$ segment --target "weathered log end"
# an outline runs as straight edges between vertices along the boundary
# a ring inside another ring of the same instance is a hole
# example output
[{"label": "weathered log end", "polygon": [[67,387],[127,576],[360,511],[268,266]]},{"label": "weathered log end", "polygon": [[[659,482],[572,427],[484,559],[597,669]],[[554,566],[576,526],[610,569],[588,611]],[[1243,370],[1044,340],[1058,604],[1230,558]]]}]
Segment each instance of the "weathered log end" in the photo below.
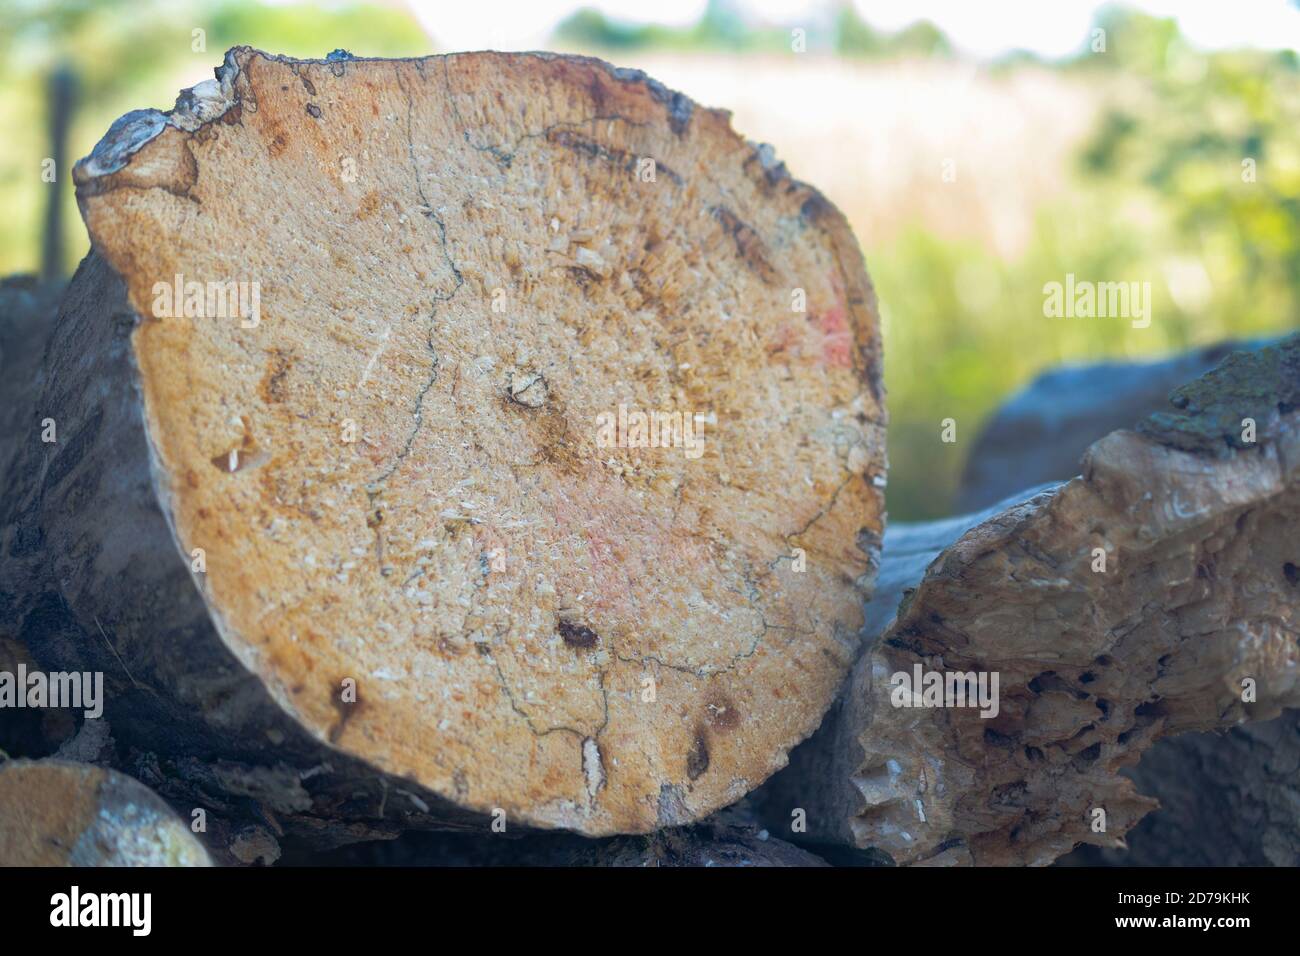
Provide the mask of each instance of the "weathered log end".
[{"label": "weathered log end", "polygon": [[689,822],[740,797],[785,763],[787,749],[812,732],[852,663],[882,526],[883,412],[875,299],[844,216],[760,148],[733,133],[727,113],[700,108],[642,75],[576,56],[482,53],[407,60],[291,60],[240,47],[168,114],[142,110],[122,118],[74,174],[94,249],[64,300],[41,404],[64,436],[56,447],[24,446],[0,586],[16,596],[4,622],[45,666],[92,666],[114,676],[108,713],[140,772],[178,783],[177,803],[216,793],[237,814],[251,792],[287,832],[320,829],[323,843],[420,825],[483,826],[489,817],[592,834],[641,832]]}]

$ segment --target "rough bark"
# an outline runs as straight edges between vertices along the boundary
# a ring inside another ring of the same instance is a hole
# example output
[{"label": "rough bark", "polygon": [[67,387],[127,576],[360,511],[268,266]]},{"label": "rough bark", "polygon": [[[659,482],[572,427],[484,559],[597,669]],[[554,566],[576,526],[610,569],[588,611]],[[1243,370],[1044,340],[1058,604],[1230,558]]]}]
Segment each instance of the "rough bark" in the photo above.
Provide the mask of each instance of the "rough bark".
[{"label": "rough bark", "polygon": [[[17,275],[0,279],[0,478],[7,478],[20,447],[41,433],[37,399],[43,380],[42,363],[62,284],[42,282],[33,276]],[[12,757],[43,757],[51,754],[61,741],[75,733],[75,720],[70,711],[0,708],[0,755]],[[37,666],[27,650],[15,639],[15,635],[0,628],[0,672],[17,673],[20,665],[32,669]],[[10,599],[0,590],[0,606]],[[0,515],[9,516],[6,506],[0,505]],[[12,495],[13,489],[6,483],[6,495]],[[0,620],[7,620],[7,615],[0,613]]]},{"label": "rough bark", "polygon": [[[111,679],[108,712],[126,764],[173,800],[327,845],[426,826],[486,826],[482,813],[592,834],[639,832],[690,821],[752,790],[814,729],[851,662],[879,539],[884,462],[877,317],[858,249],[839,211],[730,129],[726,113],[698,108],[643,76],[580,57],[480,54],[405,60],[295,61],[237,48],[212,80],[182,94],[173,113],[128,113],[74,172],[93,247],[62,303],[39,404],[60,426],[58,446],[24,442],[10,469],[0,580],[7,626],[46,669],[102,669]],[[682,448],[603,447],[598,416],[622,407],[706,416],[702,458]],[[259,283],[260,313],[217,314],[159,298],[177,278],[183,283]]]},{"label": "rough bark", "polygon": [[0,866],[210,866],[208,855],[189,829],[157,795],[131,777],[99,767],[53,759],[40,761],[16,760],[0,763]]},{"label": "rough bark", "polygon": [[[1158,799],[1161,807],[1146,816],[1126,837],[1127,850],[1082,847],[1061,862],[1145,866],[1300,866],[1300,711],[1289,710],[1273,721],[1233,728],[1224,733],[1188,734],[1158,742],[1128,773],[1141,793]],[[1271,343],[1268,339],[1242,343],[1228,342],[1156,362],[1097,364],[1049,371],[996,412],[970,455],[958,499],[963,508],[980,508],[1019,480],[1068,479],[1078,471],[1078,461],[1086,447],[1110,432],[1166,406],[1170,390],[1209,369],[1234,350],[1255,350]],[[884,566],[878,594],[891,567]]]},{"label": "rough bark", "polygon": [[23,442],[40,432],[40,421],[33,418],[37,411],[36,396],[40,390],[43,376],[42,364],[59,297],[63,288],[61,283],[42,282],[31,275],[15,275],[0,279],[0,475],[7,475],[13,459]]},{"label": "rough bark", "polygon": [[1047,371],[1000,407],[983,427],[966,461],[955,505],[960,514],[982,510],[1032,485],[1069,479],[1079,473],[1079,461],[1089,445],[1115,430],[1125,428],[1166,406],[1170,391],[1214,369],[1232,351],[1260,349],[1275,339],[1244,342],[1226,342],[1169,358],[1146,362],[1115,362],[1066,366]]},{"label": "rough bark", "polygon": [[[902,864],[1048,864],[1081,842],[1114,847],[1154,804],[1120,774],[1160,737],[1268,719],[1298,702],[1295,610],[1300,564],[1300,337],[1278,346],[1229,358],[1220,368],[1171,395],[1171,408],[1094,444],[1085,455],[1082,476],[977,522],[937,555],[853,673],[845,699],[771,787],[777,814],[804,809],[809,837],[873,849]],[[920,667],[926,672],[998,674],[999,712],[987,720],[974,707],[901,707],[893,676]],[[897,535],[914,571],[936,535],[892,528],[885,542],[885,568]],[[1256,442],[1243,441],[1242,420],[1256,421]],[[1104,833],[1094,829],[1098,809],[1105,811]],[[964,522],[953,520],[945,530],[960,532]]]}]

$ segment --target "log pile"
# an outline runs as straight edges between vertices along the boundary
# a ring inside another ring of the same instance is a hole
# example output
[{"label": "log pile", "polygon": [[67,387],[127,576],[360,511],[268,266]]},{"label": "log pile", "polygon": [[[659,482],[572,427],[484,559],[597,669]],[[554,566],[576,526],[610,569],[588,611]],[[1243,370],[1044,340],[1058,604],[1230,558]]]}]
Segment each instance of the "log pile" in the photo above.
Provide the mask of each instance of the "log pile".
[{"label": "log pile", "polygon": [[1038,376],[1030,385],[1006,401],[982,428],[966,460],[955,504],[958,513],[974,513],[1038,484],[1068,479],[1078,474],[1080,458],[1092,443],[1167,407],[1169,392],[1211,371],[1233,352],[1257,350],[1273,342],[1266,339],[1225,342],[1168,358],[1139,362],[1110,362],[1054,368]]},{"label": "log pile", "polygon": [[[587,834],[641,833],[691,822],[745,795],[815,729],[851,663],[882,528],[883,412],[875,303],[856,244],[840,212],[761,149],[732,133],[727,114],[701,108],[642,75],[576,56],[477,54],[406,60],[291,60],[241,48],[168,114],[141,110],[121,118],[74,174],[93,248],[63,298],[6,477],[0,625],[50,671],[104,671],[121,762],[172,800],[326,847],[414,828],[560,827]],[[55,421],[58,441],[43,443],[33,421]]]},{"label": "log pile", "polygon": [[[1051,400],[1056,377],[996,419],[969,465],[965,500],[986,511],[884,533],[885,416],[877,309],[857,245],[839,211],[728,122],[641,74],[576,56],[480,53],[406,60],[295,60],[238,47],[169,113],[141,110],[121,118],[74,174],[93,248],[61,298],[30,282],[0,284],[5,496],[0,501],[0,670],[104,675],[104,717],[0,715],[2,758],[0,781],[0,862],[262,864],[311,861],[644,866],[823,866],[821,857],[923,865],[1046,865],[1086,843],[1112,861],[1159,796],[1174,811],[1149,817],[1164,842],[1203,825],[1212,798],[1265,833],[1233,840],[1241,862],[1294,860],[1299,843],[1284,802],[1251,791],[1281,777],[1300,737],[1282,709],[1300,705],[1294,607],[1300,587],[1300,338],[1228,356],[1200,354],[1066,408]],[[1185,785],[1189,760],[1238,778],[1215,789]],[[1197,377],[1164,404],[1154,389]],[[201,816],[203,852],[181,821]],[[1095,439],[1073,476],[1080,435]],[[1231,745],[1191,732],[1229,729]]]}]

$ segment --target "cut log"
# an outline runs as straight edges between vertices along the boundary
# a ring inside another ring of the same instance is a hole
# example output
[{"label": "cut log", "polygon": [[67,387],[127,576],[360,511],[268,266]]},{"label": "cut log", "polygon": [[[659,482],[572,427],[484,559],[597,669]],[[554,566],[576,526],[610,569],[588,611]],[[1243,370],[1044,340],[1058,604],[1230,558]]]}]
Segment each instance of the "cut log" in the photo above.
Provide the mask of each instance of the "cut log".
[{"label": "cut log", "polygon": [[16,760],[0,763],[0,866],[209,866],[208,854],[189,829],[161,799],[139,782],[110,769],[58,760]]},{"label": "cut log", "polygon": [[[1294,807],[1300,806],[1300,711],[1289,710],[1275,720],[1233,728],[1224,733],[1191,733],[1160,741],[1127,772],[1140,793],[1156,798],[1161,807],[1149,814],[1126,836],[1127,850],[1084,847],[1061,862],[1145,866],[1300,866],[1300,832]],[[997,411],[979,438],[968,460],[958,500],[963,509],[981,508],[1022,480],[1068,479],[1076,473],[1078,461],[1087,446],[1113,431],[1167,406],[1169,391],[1212,368],[1233,350],[1257,350],[1276,340],[1223,343],[1154,362],[1085,365],[1047,372]],[[890,558],[877,584],[877,596],[888,586],[885,577],[897,572],[898,562]]]},{"label": "cut log", "polygon": [[[1295,605],[1300,571],[1300,336],[1254,354],[1237,353],[1211,374],[1173,393],[1171,409],[1094,443],[1085,457],[1082,476],[963,529],[961,520],[942,523],[960,536],[938,554],[870,651],[856,664],[846,698],[772,786],[772,808],[778,817],[804,811],[809,838],[873,849],[899,863],[1048,864],[1080,843],[1120,847],[1123,836],[1155,803],[1117,773],[1163,736],[1267,719],[1300,702]],[[933,533],[892,528],[884,546],[887,569],[895,549],[915,570],[926,547],[943,546]],[[928,693],[933,674],[944,680],[944,693]]]},{"label": "cut log", "polygon": [[128,113],[74,172],[94,248],[63,302],[41,408],[60,423],[57,452],[24,446],[0,586],[15,596],[8,622],[43,666],[107,671],[114,734],[178,788],[174,802],[220,795],[229,814],[272,811],[277,825],[335,843],[414,826],[484,826],[484,817],[595,834],[644,831],[693,820],[757,787],[816,726],[852,661],[881,528],[884,418],[874,297],[843,215],[729,127],[729,120],[638,74],[586,58],[481,53],[410,60],[295,61],[241,48],[169,113]]}]

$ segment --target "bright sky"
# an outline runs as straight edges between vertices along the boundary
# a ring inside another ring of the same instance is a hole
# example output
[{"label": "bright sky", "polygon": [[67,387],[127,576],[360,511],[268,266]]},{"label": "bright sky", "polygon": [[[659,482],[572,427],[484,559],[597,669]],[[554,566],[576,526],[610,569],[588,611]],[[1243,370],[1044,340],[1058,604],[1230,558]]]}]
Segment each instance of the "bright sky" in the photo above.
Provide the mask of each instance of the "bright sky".
[{"label": "bright sky", "polygon": [[[1100,0],[854,0],[855,6],[869,25],[893,31],[921,18],[933,20],[959,48],[978,56],[993,56],[1021,47],[1052,58],[1077,51],[1085,41]],[[686,25],[699,19],[707,0],[406,0],[431,35],[447,50],[544,48],[555,23],[582,6],[594,7],[624,22]],[[1246,46],[1300,49],[1300,12],[1290,0],[1129,0],[1128,5],[1162,16],[1176,16],[1183,34],[1194,44],[1207,48]],[[821,0],[738,0],[739,6],[761,20],[792,26],[826,16],[827,4]]]}]

